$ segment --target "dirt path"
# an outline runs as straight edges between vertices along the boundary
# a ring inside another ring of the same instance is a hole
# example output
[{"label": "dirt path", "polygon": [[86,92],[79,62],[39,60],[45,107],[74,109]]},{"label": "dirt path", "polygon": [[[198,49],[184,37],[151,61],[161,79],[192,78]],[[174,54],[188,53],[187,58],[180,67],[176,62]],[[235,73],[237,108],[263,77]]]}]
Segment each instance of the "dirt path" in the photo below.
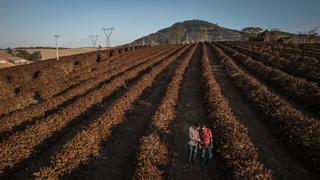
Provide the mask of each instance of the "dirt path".
[{"label": "dirt path", "polygon": [[205,105],[203,101],[203,97],[201,93],[201,86],[200,82],[201,74],[201,46],[199,46],[194,55],[185,74],[184,79],[182,83],[182,87],[180,91],[180,96],[178,101],[177,112],[177,117],[173,126],[173,140],[171,141],[175,143],[170,145],[172,153],[172,161],[168,170],[167,176],[176,179],[225,179],[224,174],[219,170],[214,162],[217,159],[213,158],[213,167],[205,167],[201,165],[200,151],[198,151],[198,156],[196,161],[194,165],[188,164],[187,161],[187,150],[188,134],[188,130],[190,126],[197,122],[209,125],[210,123],[207,122],[207,115]]},{"label": "dirt path", "polygon": [[241,93],[232,83],[227,74],[224,70],[222,66],[213,54],[211,49],[209,46],[208,50],[208,54],[215,74],[215,79],[219,84],[221,88],[223,94],[229,101],[233,112],[238,118],[248,129],[249,134],[259,151],[259,154],[263,161],[266,165],[273,173],[277,179],[315,179],[315,175],[307,171],[302,164],[292,157],[291,158],[290,154],[281,143],[273,134],[268,128],[264,121],[268,121],[258,114]]},{"label": "dirt path", "polygon": [[139,142],[139,139],[145,134],[145,130],[147,127],[165,92],[168,83],[169,83],[174,72],[177,67],[181,62],[182,58],[171,64],[157,79],[152,87],[147,89],[140,98],[136,101],[133,109],[127,113],[124,121],[117,126],[113,127],[111,137],[108,141],[103,143],[104,156],[91,164],[91,165],[81,168],[78,172],[73,172],[70,177],[78,179],[103,179],[107,177],[111,179],[130,179],[133,174],[134,159],[136,155],[136,148]]}]

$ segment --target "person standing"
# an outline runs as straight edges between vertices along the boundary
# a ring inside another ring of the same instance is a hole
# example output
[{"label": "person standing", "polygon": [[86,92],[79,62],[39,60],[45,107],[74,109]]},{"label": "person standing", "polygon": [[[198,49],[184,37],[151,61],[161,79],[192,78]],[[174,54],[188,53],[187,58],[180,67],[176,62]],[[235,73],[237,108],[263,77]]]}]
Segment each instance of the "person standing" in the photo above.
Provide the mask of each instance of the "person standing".
[{"label": "person standing", "polygon": [[188,150],[188,161],[194,163],[195,159],[196,159],[198,146],[201,141],[200,139],[199,132],[199,125],[200,124],[196,123],[194,125],[189,128],[189,133]]},{"label": "person standing", "polygon": [[202,125],[200,132],[201,144],[202,150],[202,154],[201,156],[203,160],[203,163],[207,165],[209,164],[209,160],[212,158],[212,154],[213,142],[212,134],[211,130],[204,125]]}]

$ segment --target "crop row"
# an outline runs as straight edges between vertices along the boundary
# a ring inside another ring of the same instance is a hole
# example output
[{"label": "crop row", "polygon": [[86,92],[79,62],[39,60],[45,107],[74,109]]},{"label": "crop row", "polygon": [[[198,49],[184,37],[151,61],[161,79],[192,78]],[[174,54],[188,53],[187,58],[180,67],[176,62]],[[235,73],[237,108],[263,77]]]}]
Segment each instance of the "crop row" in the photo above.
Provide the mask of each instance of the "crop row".
[{"label": "crop row", "polygon": [[[76,72],[84,68],[89,67],[96,63],[108,60],[107,54],[111,51],[107,50],[105,51],[97,51],[81,54],[63,57],[58,61],[53,59],[30,64],[21,66],[17,66],[0,70],[0,84],[3,94],[0,94],[0,99],[3,100],[17,96],[23,95],[32,86],[37,86],[58,80],[68,75]],[[113,58],[118,56],[117,53]]]},{"label": "crop row", "polygon": [[215,149],[223,159],[232,177],[236,179],[250,179],[254,177],[256,179],[271,179],[272,175],[266,168],[262,162],[260,162],[257,150],[250,138],[247,130],[238,120],[233,113],[227,99],[223,96],[219,85],[214,78],[214,74],[210,65],[206,46],[203,47],[202,64],[202,86],[208,108],[208,116],[214,127],[213,132],[219,132],[214,135]]},{"label": "crop row", "polygon": [[[0,158],[2,162],[0,165],[0,173],[7,168],[13,167],[16,164],[29,157],[32,153],[35,147],[39,144],[43,142],[47,138],[58,132],[74,119],[93,105],[98,103],[102,101],[104,97],[107,97],[120,88],[125,85],[126,81],[127,81],[136,77],[145,70],[150,68],[163,60],[162,58],[158,58],[148,61],[148,62],[129,71],[127,71],[113,80],[109,83],[104,85],[100,88],[90,92],[77,100],[68,106],[60,110],[59,113],[54,114],[42,119],[24,130],[17,133],[9,137],[8,140],[0,144],[1,150]],[[180,52],[185,50],[185,48],[180,51]],[[170,60],[173,59],[171,56]]]},{"label": "crop row", "polygon": [[316,69],[320,62],[320,59],[319,59],[312,57],[307,56],[304,54],[302,54],[306,51],[302,51],[292,52],[291,53],[283,51],[279,48],[276,46],[268,46],[263,43],[238,43],[234,43],[234,45],[240,46],[249,49],[263,53],[267,55],[271,55],[271,58],[275,58],[275,60],[280,59],[287,61],[292,65],[290,66],[297,66],[299,69],[298,65],[306,66],[312,66]]},{"label": "crop row", "polygon": [[161,101],[161,103],[154,115],[145,135],[140,139],[137,156],[137,161],[134,176],[135,179],[160,179],[163,175],[164,171],[163,167],[168,164],[169,160],[168,154],[169,156],[168,144],[166,136],[171,133],[169,126],[174,120],[176,116],[176,107],[182,79],[183,81],[183,76],[187,68],[192,57],[198,46],[196,45],[189,51],[187,55],[183,61],[176,70],[174,75],[171,80],[167,88],[164,96]]},{"label": "crop row", "polygon": [[[107,72],[106,70],[110,69],[109,65],[110,66],[121,65],[125,63],[129,63],[142,58],[156,54],[162,53],[170,49],[175,47],[176,46],[167,47],[163,46],[159,46],[152,49],[144,48],[140,50],[129,52],[121,55],[121,56],[108,59],[108,61],[104,61],[100,63],[94,64],[94,65],[82,70],[82,71],[70,74],[66,79],[69,80],[77,79],[85,74],[90,74],[92,78],[93,77],[101,73]],[[95,72],[96,73],[92,76],[91,72]]]},{"label": "crop row", "polygon": [[311,64],[307,64],[303,62],[291,61],[288,60],[283,58],[277,58],[268,53],[262,53],[258,51],[251,48],[246,48],[241,45],[236,45],[229,43],[225,43],[230,47],[231,47],[236,50],[253,58],[258,61],[263,63],[266,65],[271,66],[275,68],[277,68],[283,71],[298,77],[304,78],[310,81],[320,83],[320,68]]},{"label": "crop row", "polygon": [[297,48],[305,49],[306,47],[306,49],[310,48],[314,48],[318,50],[319,52],[320,50],[320,43],[302,43],[300,44],[289,44],[290,47]]},{"label": "crop row", "polygon": [[[126,53],[119,57],[112,59],[108,59],[108,61],[104,61],[100,63],[94,64],[94,65],[82,70],[75,73],[73,73],[63,79],[63,81],[67,82],[69,85],[69,82],[73,82],[73,84],[70,84],[71,86],[77,83],[85,81],[89,79],[94,78],[103,74],[104,74],[121,67],[132,63],[140,59],[145,58],[149,56],[159,55],[162,54],[175,47],[157,47],[159,48],[152,49],[148,49],[146,48],[139,50]],[[50,97],[51,96],[56,95],[57,92],[51,93],[45,92],[52,89],[50,88],[46,88],[46,90],[42,93],[41,94],[46,98],[48,93]],[[51,84],[50,83],[51,87],[54,87],[58,82],[57,83]],[[58,92],[61,91],[60,89]]]},{"label": "crop row", "polygon": [[109,138],[111,133],[111,127],[117,124],[121,123],[125,115],[126,111],[130,109],[135,101],[144,91],[144,90],[152,85],[154,81],[160,74],[165,69],[174,61],[178,58],[185,52],[187,48],[184,48],[174,55],[163,61],[155,67],[152,68],[152,71],[145,75],[134,85],[128,90],[126,94],[112,104],[109,109],[102,114],[99,118],[86,129],[78,134],[71,140],[64,145],[63,149],[59,152],[53,157],[52,162],[49,166],[43,168],[34,174],[38,178],[55,178],[62,177],[68,174],[79,167],[79,166],[87,163],[91,160],[100,156],[101,143]]},{"label": "crop row", "polygon": [[[118,58],[124,54],[123,52],[136,52],[130,50],[137,49],[154,49],[151,47],[145,47],[143,48],[139,47],[128,47],[121,49],[111,49],[107,50],[95,51],[68,56],[61,57],[59,61],[52,59],[48,60],[21,66],[17,66],[9,68],[5,68],[0,70],[0,82],[4,82],[6,84],[0,84],[1,89],[10,85],[22,85],[30,83],[36,84],[39,83],[46,83],[46,81],[51,82],[60,78],[76,72],[83,69],[104,61],[108,61],[114,58]],[[0,93],[0,99],[2,100],[3,96]],[[41,77],[48,77],[45,79]],[[4,87],[1,85],[5,85]]]},{"label": "crop row", "polygon": [[[320,56],[320,54],[319,47],[314,46],[310,44],[280,44],[282,45],[274,44],[270,44],[267,46],[271,47],[272,50],[278,49],[282,52],[291,53],[302,54],[300,55],[306,56],[313,57],[319,60]],[[310,46],[310,47],[307,46],[311,45]]]},{"label": "crop row", "polygon": [[[293,62],[311,65],[319,64],[319,60],[317,58],[310,56],[309,57],[307,53],[306,55],[306,51],[300,49],[289,51],[289,52],[285,50],[281,45],[280,48],[277,44],[277,46],[271,45],[268,46],[264,43],[255,43],[249,42],[247,43],[237,43],[237,44],[254,50],[271,54],[277,57],[281,57],[286,58],[286,60]],[[314,53],[313,50],[312,53]]]},{"label": "crop row", "polygon": [[[54,96],[58,93],[59,93],[66,89],[79,83],[81,83],[89,79],[95,78],[103,74],[108,73],[111,71],[133,63],[138,60],[153,55],[153,51],[160,55],[162,53],[164,53],[170,49],[168,48],[163,48],[159,51],[158,49],[154,50],[150,50],[144,49],[127,53],[113,61],[110,60],[99,63],[82,70],[83,71],[78,71],[75,73],[70,74],[70,76],[66,77],[59,82],[59,81],[52,83],[48,84],[50,85],[44,89],[39,90],[41,95],[44,99]],[[59,84],[63,84],[63,82],[67,82],[65,83],[65,87],[61,88],[54,88]],[[141,53],[145,53],[145,56],[139,55]]]},{"label": "crop row", "polygon": [[212,48],[215,52],[224,66],[227,72],[235,84],[252,103],[256,108],[259,111],[265,116],[267,121],[279,135],[283,139],[298,158],[305,162],[309,166],[319,171],[320,163],[320,122],[307,118],[301,113],[294,108],[287,102],[278,96],[269,91],[267,87],[254,78],[247,74],[237,66],[232,58],[225,54],[222,50],[211,44]]},{"label": "crop row", "polygon": [[[61,84],[60,86],[57,83],[52,89],[61,89],[61,86],[63,86],[65,90],[61,92],[46,100],[32,106],[29,106],[23,109],[15,111],[8,115],[1,118],[1,121],[7,121],[12,120],[18,116],[21,120],[26,118],[30,118],[34,113],[39,115],[43,112],[52,109],[49,107],[54,107],[60,105],[56,103],[62,102],[75,96],[80,95],[90,89],[91,89],[100,83],[105,81],[113,77],[122,73],[128,69],[132,68],[153,58],[156,58],[162,56],[167,56],[174,52],[177,48],[172,49],[167,49],[163,51],[156,53],[152,55],[146,56],[139,58],[133,58],[132,57],[133,61],[129,60],[122,63],[107,66],[103,65],[106,70],[102,70],[98,73],[94,72],[90,73],[91,74],[84,75],[80,78],[81,84],[76,84],[79,83],[72,80],[65,81],[67,82]],[[28,116],[22,115],[28,112]],[[8,106],[11,104],[3,104]],[[51,90],[56,91],[58,90]]]},{"label": "crop row", "polygon": [[287,44],[264,43],[248,42],[247,44],[270,49],[272,51],[276,51],[281,53],[290,54],[295,54],[299,55],[303,57],[319,59],[320,57],[320,55],[319,48],[315,47],[307,47],[308,44]]},{"label": "crop row", "polygon": [[252,73],[256,75],[260,78],[266,81],[271,85],[278,89],[284,94],[294,99],[298,103],[302,103],[311,110],[317,112],[320,105],[320,90],[319,86],[315,83],[311,83],[305,80],[306,79],[297,78],[293,76],[287,74],[280,70],[267,66],[262,63],[255,60],[247,56],[232,49],[217,43],[217,47],[218,46],[235,59]]},{"label": "crop row", "polygon": [[[63,81],[64,77],[70,75],[61,71],[61,75],[54,77],[50,76],[54,76],[51,69],[55,69],[60,66],[64,66],[66,64],[60,63],[62,61],[56,61],[51,67],[47,67],[44,69],[39,70],[32,75],[33,72],[27,72],[33,76],[33,80],[26,78],[23,80],[16,81],[18,80],[8,80],[7,85],[3,89],[9,88],[11,92],[14,96],[7,96],[6,100],[2,99],[2,100],[6,106],[0,106],[1,113],[6,112],[6,113],[11,110],[20,109],[32,103],[36,103],[38,100],[33,97],[35,92],[40,93],[42,88],[43,89],[47,88],[51,84],[56,82],[60,83],[58,87],[63,86],[65,84],[59,81]],[[72,68],[73,74],[77,73],[82,70],[82,68],[86,69],[92,65],[87,65],[87,59],[84,58],[79,61],[75,61],[78,63],[70,67],[66,66],[67,67]],[[28,73],[23,69],[21,69],[22,73]],[[43,96],[41,92],[42,99],[46,99],[44,95]],[[95,57],[89,56],[91,59]],[[84,63],[83,67],[82,67],[81,63]],[[107,62],[106,60],[101,62]],[[6,108],[12,108],[10,109],[4,109]]]},{"label": "crop row", "polygon": [[52,111],[63,103],[69,100],[74,97],[78,96],[80,97],[84,95],[87,91],[95,89],[100,84],[109,81],[113,77],[118,76],[126,71],[141,65],[141,64],[148,63],[151,59],[156,58],[167,57],[175,53],[179,49],[174,49],[167,52],[160,57],[156,54],[136,61],[129,64],[125,64],[117,69],[106,74],[101,75],[93,79],[84,82],[80,84],[77,88],[69,90],[65,93],[38,104],[24,109],[20,111],[17,111],[1,119],[0,124],[0,132],[10,131],[14,127],[18,126],[23,123],[29,121],[33,120],[33,117],[40,117],[44,115],[48,111]]},{"label": "crop row", "polygon": [[[48,82],[44,84],[40,82],[29,83],[30,87],[23,88],[23,93],[13,98],[7,99],[7,101],[3,101],[3,104],[0,105],[0,113],[6,113],[14,111],[18,109],[24,108],[31,104],[38,102],[34,98],[35,93],[41,98],[40,102],[45,100],[62,92],[69,89],[68,88],[76,86],[78,84],[82,83],[87,80],[95,77],[98,75],[105,73],[120,67],[126,64],[130,64],[130,62],[124,61],[120,61],[113,63],[109,63],[109,61],[104,61],[99,63],[95,69],[95,71],[91,70],[92,66],[85,68],[65,77],[58,79],[53,82]],[[127,56],[135,52],[135,51],[128,53],[123,57],[127,57],[130,59],[136,59],[128,57],[135,57],[133,55]],[[89,72],[84,73],[88,70],[89,67]],[[46,78],[45,76],[41,78]]]}]

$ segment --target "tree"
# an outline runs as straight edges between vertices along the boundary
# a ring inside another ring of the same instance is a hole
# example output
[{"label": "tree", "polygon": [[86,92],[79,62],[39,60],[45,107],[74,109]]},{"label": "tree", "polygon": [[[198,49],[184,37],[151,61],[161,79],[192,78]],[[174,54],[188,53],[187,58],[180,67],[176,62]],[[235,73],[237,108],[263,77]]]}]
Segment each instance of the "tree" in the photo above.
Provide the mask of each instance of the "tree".
[{"label": "tree", "polygon": [[257,34],[261,32],[262,30],[263,32],[263,29],[259,27],[246,27],[241,30],[241,31],[252,34]]},{"label": "tree", "polygon": [[36,51],[32,53],[31,56],[30,60],[35,61],[40,60],[42,58],[41,53],[40,51]]},{"label": "tree", "polygon": [[317,36],[318,34],[319,29],[320,31],[320,26],[314,26],[316,27],[312,27],[309,31],[306,32],[307,35],[313,36]]},{"label": "tree", "polygon": [[281,31],[281,29],[279,28],[272,28],[269,30],[274,31]]},{"label": "tree", "polygon": [[13,51],[9,46],[7,49],[7,53],[11,54],[12,55],[13,55]]},{"label": "tree", "polygon": [[320,26],[315,26],[313,27],[308,31],[302,34],[306,35],[307,42],[310,43],[314,41],[316,38],[317,40],[318,33],[320,29]]},{"label": "tree", "polygon": [[248,35],[249,40],[254,40],[258,38],[259,34],[259,33],[263,31],[263,29],[259,27],[245,27],[240,31],[247,33]]},{"label": "tree", "polygon": [[17,55],[16,53],[17,56],[28,60],[35,61],[40,60],[42,57],[40,51],[36,51],[32,53],[30,53],[27,51],[23,49],[19,49],[15,51],[17,51]]}]

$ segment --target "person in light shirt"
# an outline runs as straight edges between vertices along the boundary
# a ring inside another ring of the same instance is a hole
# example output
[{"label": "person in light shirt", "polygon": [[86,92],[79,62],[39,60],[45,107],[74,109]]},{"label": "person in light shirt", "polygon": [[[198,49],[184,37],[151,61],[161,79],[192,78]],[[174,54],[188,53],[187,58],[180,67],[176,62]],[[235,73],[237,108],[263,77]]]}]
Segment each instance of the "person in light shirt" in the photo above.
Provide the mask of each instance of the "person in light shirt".
[{"label": "person in light shirt", "polygon": [[188,150],[188,161],[194,163],[195,160],[197,155],[198,146],[201,141],[200,139],[199,130],[199,125],[200,124],[196,123],[194,125],[189,128],[189,133]]}]

